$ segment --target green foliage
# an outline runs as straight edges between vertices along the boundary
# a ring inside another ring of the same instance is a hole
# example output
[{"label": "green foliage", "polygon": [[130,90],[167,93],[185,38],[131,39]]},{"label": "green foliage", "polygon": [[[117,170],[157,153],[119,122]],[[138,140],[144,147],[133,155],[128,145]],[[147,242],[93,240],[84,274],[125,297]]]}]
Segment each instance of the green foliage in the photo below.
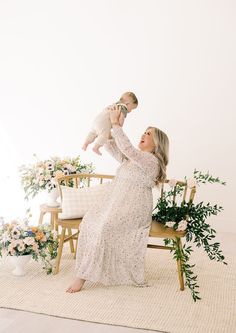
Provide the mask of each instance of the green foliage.
[{"label": "green foliage", "polygon": [[[216,204],[212,205],[209,203],[200,202],[196,204],[193,202],[182,202],[178,205],[177,200],[173,203],[173,195],[175,194],[177,199],[183,194],[184,186],[178,184],[167,191],[163,193],[163,197],[158,199],[153,215],[153,219],[168,227],[172,226],[174,230],[185,230],[186,242],[193,242],[198,248],[202,247],[207,254],[210,260],[215,260],[227,264],[224,260],[225,258],[221,251],[219,242],[213,242],[216,232],[206,221],[210,216],[219,214],[223,209],[223,207]],[[194,302],[195,301],[200,299],[197,281],[197,275],[194,274],[193,269],[195,265],[189,265],[191,254],[193,251],[192,246],[184,244],[183,248],[179,246],[179,239],[177,236],[176,239],[164,239],[165,245],[169,245],[174,248],[172,250],[174,260],[182,260],[182,271],[185,277],[185,284],[191,291]],[[194,169],[195,186],[192,179],[190,188],[191,187],[209,183],[212,184],[217,183],[223,185],[227,185],[217,177],[213,177],[208,173],[205,174]],[[185,178],[187,185],[189,181]]]}]

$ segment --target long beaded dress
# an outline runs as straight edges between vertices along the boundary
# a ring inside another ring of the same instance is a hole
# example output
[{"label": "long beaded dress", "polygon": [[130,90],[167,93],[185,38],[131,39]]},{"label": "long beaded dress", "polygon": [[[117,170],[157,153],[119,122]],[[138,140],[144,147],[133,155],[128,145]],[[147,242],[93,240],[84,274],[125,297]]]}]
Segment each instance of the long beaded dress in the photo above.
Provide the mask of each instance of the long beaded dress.
[{"label": "long beaded dress", "polygon": [[145,263],[145,256],[147,245],[153,205],[152,193],[152,189],[159,171],[159,167],[157,159],[152,153],[141,151],[133,147],[131,143],[121,127],[113,128],[113,138],[104,145],[105,149],[115,158],[121,163],[112,182],[107,187],[104,195],[100,202],[98,202],[86,213],[81,223],[78,244],[76,262],[76,276],[83,279],[108,285],[123,285],[121,284],[142,286],[146,284],[144,275]]}]

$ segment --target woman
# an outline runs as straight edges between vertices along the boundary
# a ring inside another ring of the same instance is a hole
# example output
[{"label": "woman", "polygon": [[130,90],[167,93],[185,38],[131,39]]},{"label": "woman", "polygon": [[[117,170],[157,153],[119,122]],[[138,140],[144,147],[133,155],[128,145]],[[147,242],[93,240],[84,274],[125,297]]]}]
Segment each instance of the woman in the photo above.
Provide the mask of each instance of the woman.
[{"label": "woman", "polygon": [[119,110],[115,104],[111,109],[110,115],[113,131],[113,138],[106,143],[105,147],[107,151],[121,163],[119,168],[102,201],[84,215],[80,228],[76,261],[76,278],[66,292],[71,293],[80,291],[86,281],[99,282],[105,285],[114,285],[131,284],[139,286],[145,286],[144,271],[144,262],[150,228],[153,204],[152,195],[152,187],[166,178],[166,166],[168,162],[168,153],[169,141],[165,133],[155,127],[149,127],[141,137],[138,149],[134,148],[125,134],[119,124]]}]

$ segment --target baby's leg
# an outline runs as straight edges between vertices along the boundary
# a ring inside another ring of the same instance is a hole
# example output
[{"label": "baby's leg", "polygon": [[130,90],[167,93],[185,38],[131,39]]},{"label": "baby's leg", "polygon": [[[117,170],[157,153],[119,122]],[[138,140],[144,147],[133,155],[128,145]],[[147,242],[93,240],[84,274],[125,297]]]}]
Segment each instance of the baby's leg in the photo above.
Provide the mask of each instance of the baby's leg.
[{"label": "baby's leg", "polygon": [[110,135],[110,128],[106,129],[102,129],[104,130],[98,135],[94,146],[93,149],[94,152],[100,155],[102,155],[100,151],[99,152],[99,148],[103,146],[104,144],[108,139]]},{"label": "baby's leg", "polygon": [[95,144],[92,149],[93,151],[99,155],[102,155],[100,151],[99,150],[100,147],[102,147],[102,145],[99,145]]},{"label": "baby's leg", "polygon": [[88,134],[84,143],[82,147],[83,150],[86,150],[88,145],[92,143],[96,139],[97,135],[97,132],[95,130],[91,130]]}]

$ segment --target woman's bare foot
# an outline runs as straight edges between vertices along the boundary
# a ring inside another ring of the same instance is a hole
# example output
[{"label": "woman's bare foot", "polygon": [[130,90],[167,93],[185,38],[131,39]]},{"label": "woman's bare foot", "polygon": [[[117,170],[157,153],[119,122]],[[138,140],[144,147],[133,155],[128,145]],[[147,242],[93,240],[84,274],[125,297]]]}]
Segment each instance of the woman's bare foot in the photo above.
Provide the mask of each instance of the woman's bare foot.
[{"label": "woman's bare foot", "polygon": [[66,292],[71,293],[79,292],[82,288],[86,280],[80,278],[76,278],[71,285],[66,291]]}]

